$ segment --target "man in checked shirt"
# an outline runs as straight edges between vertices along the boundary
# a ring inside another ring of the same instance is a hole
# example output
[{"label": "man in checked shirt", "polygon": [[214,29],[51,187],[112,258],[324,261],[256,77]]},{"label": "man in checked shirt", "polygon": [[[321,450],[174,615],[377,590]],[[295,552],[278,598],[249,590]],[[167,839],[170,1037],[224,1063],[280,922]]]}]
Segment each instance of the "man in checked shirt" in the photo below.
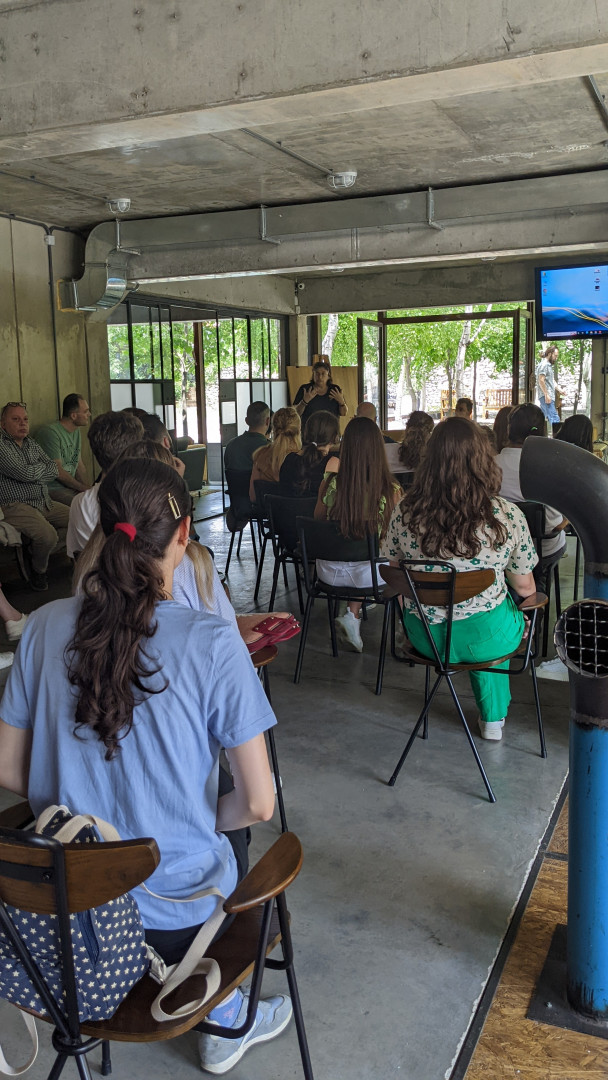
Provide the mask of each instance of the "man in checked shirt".
[{"label": "man in checked shirt", "polygon": [[67,529],[70,508],[52,500],[46,483],[57,478],[57,466],[29,435],[29,423],[25,402],[9,402],[0,411],[0,505],[5,519],[30,540],[31,567],[30,584],[36,592],[48,589],[47,570],[49,556],[58,542],[57,529]]}]

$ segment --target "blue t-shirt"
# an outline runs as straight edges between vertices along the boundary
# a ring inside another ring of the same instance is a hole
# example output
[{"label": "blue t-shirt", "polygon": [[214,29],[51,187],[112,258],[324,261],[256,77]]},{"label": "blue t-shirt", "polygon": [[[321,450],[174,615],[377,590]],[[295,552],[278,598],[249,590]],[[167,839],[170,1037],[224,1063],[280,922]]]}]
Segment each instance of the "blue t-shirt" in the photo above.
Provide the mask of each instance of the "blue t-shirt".
[{"label": "blue t-shirt", "polygon": [[[161,687],[166,679],[170,685],[159,694],[152,694],[134,709],[134,724],[113,761],[104,761],[105,747],[91,728],[80,728],[76,736],[74,720],[76,689],[68,682],[64,651],[73,634],[80,601],[79,597],[51,602],[29,616],[0,705],[0,717],[11,726],[33,729],[28,798],[36,816],[50,804],[64,804],[74,813],[93,813],[114,825],[124,840],[149,836],[157,840],[162,862],[146,884],[162,896],[181,898],[213,885],[227,896],[236,885],[237,875],[233,849],[224,835],[215,831],[218,790],[218,760],[220,748],[239,746],[276,723],[245,646],[233,627],[215,616],[190,610],[170,600],[157,604],[158,631],[145,645],[152,663],[162,663],[162,671],[148,683]],[[141,887],[134,890],[145,927],[172,930],[204,922],[215,907],[214,897],[176,905],[151,898]]]}]

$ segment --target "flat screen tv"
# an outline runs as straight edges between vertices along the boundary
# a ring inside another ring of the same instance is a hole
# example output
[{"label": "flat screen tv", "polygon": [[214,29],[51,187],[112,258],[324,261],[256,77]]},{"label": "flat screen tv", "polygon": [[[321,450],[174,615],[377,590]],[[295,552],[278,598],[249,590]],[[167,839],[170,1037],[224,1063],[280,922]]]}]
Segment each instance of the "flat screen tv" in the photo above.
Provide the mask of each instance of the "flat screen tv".
[{"label": "flat screen tv", "polygon": [[597,262],[586,265],[555,268],[536,268],[536,298],[537,338],[544,340],[590,338],[598,336],[608,336],[608,264]]}]

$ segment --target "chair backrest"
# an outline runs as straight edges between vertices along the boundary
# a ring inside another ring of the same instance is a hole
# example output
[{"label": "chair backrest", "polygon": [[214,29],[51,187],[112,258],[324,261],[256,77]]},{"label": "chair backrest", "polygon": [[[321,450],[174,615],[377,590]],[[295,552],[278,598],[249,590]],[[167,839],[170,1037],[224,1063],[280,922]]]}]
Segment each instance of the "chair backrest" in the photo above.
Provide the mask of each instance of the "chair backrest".
[{"label": "chair backrest", "polygon": [[225,469],[225,475],[228,491],[230,505],[235,516],[239,519],[245,518],[248,519],[251,515],[251,503],[249,495],[249,489],[251,477],[251,471],[243,470]]},{"label": "chair backrest", "polygon": [[265,521],[268,517],[268,512],[266,506],[266,496],[271,495],[280,495],[280,491],[281,487],[280,483],[264,480],[254,480],[255,499],[254,510],[258,521]]},{"label": "chair backrest", "polygon": [[546,526],[546,507],[541,503],[530,501],[515,502],[515,504],[522,512],[526,519],[530,533],[535,545],[540,560],[542,557],[542,539],[546,537],[547,533]]},{"label": "chair backrest", "polygon": [[[384,565],[380,566],[380,574],[395,594],[402,595],[414,603],[436,661],[446,667],[449,661],[454,605],[470,599],[489,588],[495,580],[495,570],[485,569],[473,571],[457,571],[451,562],[427,558],[427,560],[400,560],[399,568]],[[431,633],[429,622],[423,606],[446,608],[446,630],[444,656],[440,655]],[[428,566],[437,568],[429,571]]]},{"label": "chair backrest", "polygon": [[313,515],[317,500],[316,496],[301,498],[280,496],[271,494],[266,496],[265,500],[269,518],[271,532],[278,540],[280,546],[284,551],[293,552],[298,542],[298,536],[296,522],[298,515]]},{"label": "chair backrest", "polygon": [[314,591],[314,582],[311,576],[309,565],[312,561],[319,559],[334,562],[369,562],[373,584],[369,591],[374,593],[376,599],[380,600],[377,572],[379,541],[378,534],[369,535],[363,539],[348,539],[341,534],[338,523],[334,521],[320,521],[313,518],[298,515],[297,520],[297,528],[302,557],[306,590],[309,594]]},{"label": "chair backrest", "polygon": [[178,449],[177,456],[185,465],[184,479],[186,482],[190,491],[198,491],[203,487],[206,458],[206,447],[194,447],[189,449]]},{"label": "chair backrest", "polygon": [[[149,877],[161,860],[155,840],[149,839],[93,844],[62,844],[58,840],[31,832],[0,827],[0,929],[12,945],[45,1009],[55,1024],[75,1037],[79,1030],[79,1004],[76,985],[70,915],[103,905],[119,897]],[[58,1004],[31,956],[30,950],[40,943],[20,933],[20,920],[13,920],[4,905],[40,916],[56,916],[60,947],[58,952],[62,966],[62,983],[65,989],[65,1013]]]}]

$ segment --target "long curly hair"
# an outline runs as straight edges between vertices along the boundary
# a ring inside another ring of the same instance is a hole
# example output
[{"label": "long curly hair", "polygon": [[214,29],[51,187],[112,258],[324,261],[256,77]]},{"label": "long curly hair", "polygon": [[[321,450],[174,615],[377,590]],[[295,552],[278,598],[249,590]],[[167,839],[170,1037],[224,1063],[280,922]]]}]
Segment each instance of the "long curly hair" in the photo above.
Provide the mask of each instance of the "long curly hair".
[{"label": "long curly hair", "polygon": [[447,558],[454,556],[472,558],[480,553],[483,535],[487,536],[495,548],[504,543],[507,537],[506,527],[495,517],[492,497],[498,494],[501,484],[501,472],[495,461],[489,442],[476,423],[461,417],[449,417],[436,427],[427,443],[425,454],[415,474],[414,481],[401,502],[403,522],[419,539],[423,557]]},{"label": "long curly hair", "polygon": [[[151,686],[147,681],[160,673],[160,667],[155,665],[146,654],[145,645],[156,633],[155,606],[164,597],[161,560],[181,521],[190,515],[191,498],[186,485],[174,468],[161,462],[147,459],[129,459],[115,464],[99,487],[100,523],[104,538],[96,564],[84,577],[82,584],[83,598],[73,638],[66,648],[69,681],[78,691],[75,715],[76,731],[85,726],[92,728],[106,748],[105,760],[111,760],[120,748],[120,741],[132,728],[134,707],[150,695],[162,692],[168,684]],[[132,541],[124,531],[115,531],[116,523],[127,523],[137,530]]]},{"label": "long curly hair", "polygon": [[405,467],[412,470],[417,468],[429,438],[434,428],[434,422],[432,416],[421,410],[413,411],[407,421],[404,436],[399,448],[399,459]]},{"label": "long curly hair", "polygon": [[[386,534],[391,515],[395,493],[395,481],[388,468],[382,435],[376,424],[368,417],[353,417],[347,425],[342,439],[339,471],[336,476],[336,495],[334,504],[329,513],[329,518],[338,522],[341,534],[350,539],[362,539],[369,533],[376,534],[380,525],[380,537]],[[379,510],[383,504],[382,516]]]}]

